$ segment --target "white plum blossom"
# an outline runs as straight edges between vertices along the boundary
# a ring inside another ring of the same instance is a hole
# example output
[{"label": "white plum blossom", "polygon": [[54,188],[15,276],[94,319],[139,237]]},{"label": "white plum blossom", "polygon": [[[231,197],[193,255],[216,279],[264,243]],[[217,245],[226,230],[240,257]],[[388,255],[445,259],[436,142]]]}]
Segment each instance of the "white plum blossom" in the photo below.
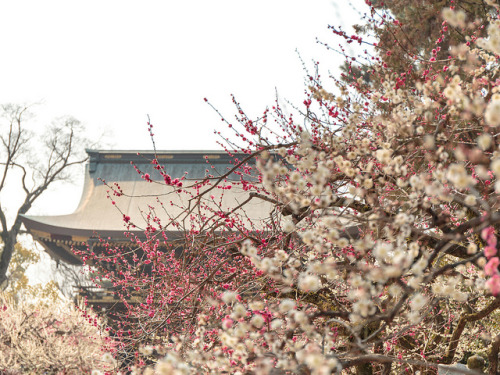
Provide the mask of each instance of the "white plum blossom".
[{"label": "white plum blossom", "polygon": [[446,22],[448,22],[451,26],[458,27],[464,27],[465,25],[466,17],[466,13],[462,10],[457,10],[446,7],[442,11],[442,15]]},{"label": "white plum blossom", "polygon": [[486,109],[485,115],[485,119],[487,124],[493,127],[496,127],[500,126],[500,97],[495,97],[495,98],[491,100]]},{"label": "white plum blossom", "polygon": [[233,291],[227,291],[222,294],[222,300],[225,302],[223,303],[229,304],[236,301],[237,293]]},{"label": "white plum blossom", "polygon": [[252,317],[251,322],[251,324],[257,328],[262,328],[265,322],[264,318],[260,314],[256,314]]},{"label": "white plum blossom", "polygon": [[448,169],[447,176],[448,180],[452,182],[458,189],[463,189],[467,187],[473,183],[472,179],[467,173],[465,167],[461,164],[456,163],[451,165]]},{"label": "white plum blossom", "polygon": [[382,260],[386,259],[393,250],[393,245],[390,243],[385,242],[381,242],[379,243],[378,243],[373,252],[373,253],[377,259]]},{"label": "white plum blossom", "polygon": [[298,285],[299,289],[305,292],[314,292],[320,289],[321,287],[321,282],[318,276],[316,275],[309,274],[305,274],[300,277]]},{"label": "white plum blossom", "polygon": [[482,150],[486,150],[491,147],[492,142],[492,138],[490,134],[484,133],[480,135],[477,140],[478,145]]},{"label": "white plum blossom", "polygon": [[464,200],[465,204],[467,204],[469,206],[474,206],[476,204],[477,200],[475,196],[473,195],[467,195]]},{"label": "white plum blossom", "polygon": [[241,303],[238,303],[234,305],[232,311],[232,315],[233,319],[239,319],[245,316],[246,316],[247,310]]},{"label": "white plum blossom", "polygon": [[490,167],[492,171],[497,177],[497,178],[500,177],[500,158],[497,158],[491,161]]},{"label": "white plum blossom", "polygon": [[388,164],[389,163],[391,159],[392,151],[387,149],[381,149],[376,151],[376,156],[379,161],[384,164]]},{"label": "white plum blossom", "polygon": [[279,307],[279,311],[282,313],[286,313],[295,308],[296,304],[297,303],[293,300],[289,299],[284,299],[280,302]]},{"label": "white plum blossom", "polygon": [[295,230],[295,226],[292,220],[288,218],[284,220],[283,226],[283,230],[288,233],[289,232],[291,232]]},{"label": "white plum blossom", "polygon": [[427,304],[428,300],[428,298],[422,294],[421,293],[417,293],[412,299],[411,302],[411,306],[412,310],[417,311],[421,309]]}]

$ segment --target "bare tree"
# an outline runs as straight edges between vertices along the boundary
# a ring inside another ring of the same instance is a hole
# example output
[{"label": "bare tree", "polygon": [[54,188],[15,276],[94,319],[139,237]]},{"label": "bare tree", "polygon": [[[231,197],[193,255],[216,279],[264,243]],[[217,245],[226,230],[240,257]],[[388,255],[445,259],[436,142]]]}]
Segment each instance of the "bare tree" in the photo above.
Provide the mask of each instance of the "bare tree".
[{"label": "bare tree", "polygon": [[[19,193],[22,198],[12,219],[7,215],[5,201],[5,193],[0,200],[0,222],[1,228],[0,237],[3,243],[3,247],[0,258],[0,286],[4,288],[8,281],[7,273],[17,239],[21,229],[21,216],[29,211],[33,204],[52,183],[69,178],[69,167],[85,162],[87,157],[82,154],[84,140],[83,135],[83,127],[79,121],[71,117],[60,118],[44,129],[42,133],[32,132],[28,129],[27,122],[33,116],[30,106],[25,106],[14,104],[0,105],[0,194],[5,191],[7,185],[19,184]],[[13,203],[10,198],[9,206]]]}]

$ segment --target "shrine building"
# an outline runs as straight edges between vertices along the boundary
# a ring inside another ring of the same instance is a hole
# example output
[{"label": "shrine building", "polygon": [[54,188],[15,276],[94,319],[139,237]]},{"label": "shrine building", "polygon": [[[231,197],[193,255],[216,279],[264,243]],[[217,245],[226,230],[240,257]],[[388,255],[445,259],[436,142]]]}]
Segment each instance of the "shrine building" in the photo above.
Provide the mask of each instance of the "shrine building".
[{"label": "shrine building", "polygon": [[[174,179],[184,178],[183,183],[185,187],[208,178],[216,179],[232,170],[237,160],[241,160],[247,155],[239,154],[231,156],[225,151],[128,151],[86,150],[89,157],[86,165],[83,192],[77,209],[72,214],[53,216],[41,216],[23,215],[23,222],[27,230],[44,248],[54,260],[73,265],[84,264],[73,250],[84,250],[88,248],[97,252],[101,243],[100,238],[117,245],[131,243],[126,233],[144,237],[144,229],[128,228],[124,217],[130,217],[135,224],[145,224],[144,216],[153,211],[165,223],[181,214],[186,204],[186,195],[177,194],[175,188],[167,185],[152,161],[156,159],[164,168],[164,172]],[[214,194],[221,209],[230,210],[248,198],[249,193],[236,184],[229,190],[214,189],[210,194]],[[263,200],[255,199],[245,207],[245,215],[252,220],[260,220],[269,217],[272,207],[270,203]],[[175,238],[181,229],[171,226],[164,229],[168,238]],[[227,176],[227,182],[238,181],[242,178],[236,171]],[[257,179],[251,172],[245,179]],[[121,192],[119,196],[113,193],[113,189]],[[256,169],[254,165],[246,170]]]}]

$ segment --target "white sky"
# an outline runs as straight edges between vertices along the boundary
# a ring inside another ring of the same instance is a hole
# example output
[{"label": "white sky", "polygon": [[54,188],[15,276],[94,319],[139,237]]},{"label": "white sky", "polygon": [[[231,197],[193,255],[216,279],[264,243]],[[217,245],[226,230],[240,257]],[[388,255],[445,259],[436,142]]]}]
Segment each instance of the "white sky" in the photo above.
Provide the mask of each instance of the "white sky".
[{"label": "white sky", "polygon": [[[147,113],[155,127],[157,149],[218,149],[213,129],[226,130],[217,114],[202,100],[205,96],[229,119],[234,113],[230,95],[234,93],[249,114],[257,116],[274,103],[275,87],[281,96],[299,104],[303,101],[304,74],[296,49],[311,68],[313,60],[322,62],[323,68],[336,71],[343,57],[316,43],[316,38],[336,46],[341,41],[327,29],[328,24],[347,27],[358,20],[359,16],[345,0],[222,0],[160,1],[98,0],[77,1],[69,0],[13,0],[0,2],[0,43],[3,53],[0,63],[0,103],[44,103],[34,108],[41,127],[57,116],[72,115],[85,124],[91,139],[104,132],[111,135],[103,143],[115,149],[151,149],[151,144],[146,127]],[[42,214],[70,213],[77,204],[81,190],[81,176],[76,176],[73,186],[56,185],[39,200],[31,213]],[[354,0],[355,6],[364,11],[364,1]]]},{"label": "white sky", "polygon": [[[146,127],[147,115],[151,115],[157,149],[218,149],[214,129],[230,134],[218,116],[202,99],[206,96],[222,114],[232,121],[235,110],[229,94],[234,94],[249,115],[257,116],[274,103],[276,88],[280,96],[300,105],[304,98],[304,74],[297,49],[310,69],[313,61],[320,61],[325,73],[329,71],[336,73],[344,58],[316,43],[316,38],[335,46],[342,41],[327,28],[328,24],[347,28],[359,20],[359,15],[346,0],[186,0],[182,1],[160,0],[86,0],[8,0],[0,2],[0,47],[3,53],[0,62],[0,103],[41,104],[34,107],[36,126],[42,127],[58,116],[71,115],[83,122],[91,139],[105,133],[103,148],[126,149],[150,149],[152,145]],[[82,187],[83,169],[76,171],[73,184],[56,183],[42,196],[30,212],[34,214],[54,214],[71,213],[78,203]],[[18,188],[12,185],[1,197],[5,207],[6,193],[13,202]],[[364,0],[353,0],[355,7],[364,12]]]},{"label": "white sky", "polygon": [[213,129],[221,126],[218,116],[202,100],[206,96],[226,115],[233,113],[229,95],[233,93],[251,113],[259,114],[273,102],[275,86],[282,96],[302,103],[303,75],[295,49],[299,49],[305,61],[320,60],[334,70],[342,58],[316,44],[315,37],[335,44],[339,42],[327,28],[327,24],[348,25],[357,17],[346,1],[338,0],[339,6],[330,0],[255,0],[127,1],[18,0],[0,2],[0,38],[3,57],[0,62],[0,102],[44,102],[39,109],[41,122],[52,117],[70,114],[85,123],[91,135],[96,135],[105,130],[112,133],[112,147],[119,149],[147,149],[151,146],[145,126],[147,113],[156,127],[156,141],[159,149],[216,149]]},{"label": "white sky", "polygon": [[[341,41],[326,28],[330,24],[346,28],[360,18],[346,0],[192,0],[188,1],[154,0],[131,1],[127,0],[6,0],[0,2],[0,103],[44,103],[34,108],[37,126],[43,126],[57,116],[72,115],[85,124],[90,138],[95,138],[104,132],[111,135],[104,144],[115,149],[151,149],[151,144],[146,127],[147,113],[155,127],[157,149],[217,149],[214,130],[226,130],[217,114],[202,100],[205,96],[229,119],[234,111],[229,94],[234,94],[249,114],[257,116],[274,103],[276,88],[280,95],[298,104],[303,102],[304,74],[296,49],[311,69],[313,60],[321,62],[324,69],[335,73],[344,58],[316,43],[316,38],[336,46]],[[74,211],[80,198],[83,172],[76,170],[73,184],[56,183],[39,200],[30,214],[65,214]],[[9,203],[15,201],[17,189],[12,188],[6,192]],[[364,0],[352,0],[357,8],[364,10]],[[5,206],[5,192],[1,198]]]}]

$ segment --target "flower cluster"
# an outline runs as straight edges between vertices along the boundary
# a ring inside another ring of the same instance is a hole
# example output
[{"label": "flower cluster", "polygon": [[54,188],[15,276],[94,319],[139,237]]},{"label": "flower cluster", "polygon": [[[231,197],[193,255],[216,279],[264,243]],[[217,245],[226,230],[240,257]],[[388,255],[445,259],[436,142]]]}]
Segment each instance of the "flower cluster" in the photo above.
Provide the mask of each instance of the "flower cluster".
[{"label": "flower cluster", "polygon": [[[238,124],[226,123],[245,144],[239,146],[228,137],[229,146],[238,150],[234,169],[219,178],[182,184],[176,192],[180,198],[163,204],[183,208],[183,213],[164,224],[152,210],[147,215],[147,240],[132,239],[136,250],[129,253],[109,248],[106,263],[115,262],[114,271],[102,271],[120,291],[127,308],[127,328],[117,332],[133,347],[144,346],[134,359],[137,367],[160,373],[293,373],[329,374],[356,369],[357,373],[414,373],[457,361],[471,348],[490,356],[490,369],[497,365],[499,332],[498,319],[500,280],[497,238],[500,227],[500,142],[497,128],[500,124],[500,67],[496,45],[498,8],[493,4],[481,20],[476,9],[467,10],[476,17],[451,8],[431,15],[441,21],[433,45],[407,45],[404,23],[385,13],[380,17],[374,5],[367,29],[380,39],[372,55],[364,50],[366,70],[354,63],[360,56],[348,58],[344,77],[323,83],[319,74],[309,75],[307,97],[296,113],[288,114],[278,103],[256,120],[249,119],[236,101]],[[173,227],[182,231],[181,238],[167,239],[166,231],[150,229]],[[406,14],[391,0],[393,15]],[[363,40],[334,31],[348,42]],[[141,295],[140,303],[129,303],[135,291]],[[230,205],[228,191],[241,197]],[[236,171],[241,178],[237,182],[227,177]],[[248,163],[256,159],[258,176]],[[392,50],[385,49],[390,37]]]},{"label": "flower cluster", "polygon": [[92,312],[78,309],[61,301],[25,302],[17,304],[4,295],[0,295],[0,371],[7,374],[50,373],[80,374],[85,373],[109,373],[116,369],[116,362],[110,352],[115,350],[115,344],[102,329],[103,322]]}]

